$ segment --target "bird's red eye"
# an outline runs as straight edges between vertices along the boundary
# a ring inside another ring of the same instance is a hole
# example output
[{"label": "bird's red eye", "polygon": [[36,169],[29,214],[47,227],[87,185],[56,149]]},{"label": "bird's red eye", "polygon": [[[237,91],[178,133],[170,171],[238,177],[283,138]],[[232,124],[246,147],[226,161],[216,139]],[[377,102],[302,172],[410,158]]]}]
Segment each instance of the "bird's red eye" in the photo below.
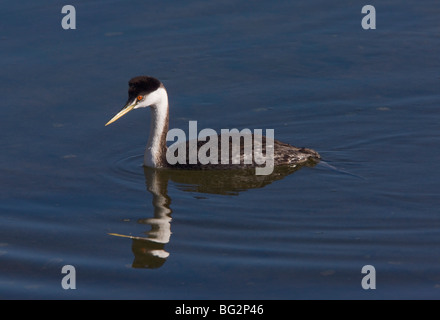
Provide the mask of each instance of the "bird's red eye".
[{"label": "bird's red eye", "polygon": [[143,96],[139,95],[137,98],[138,101],[141,101],[143,98]]}]

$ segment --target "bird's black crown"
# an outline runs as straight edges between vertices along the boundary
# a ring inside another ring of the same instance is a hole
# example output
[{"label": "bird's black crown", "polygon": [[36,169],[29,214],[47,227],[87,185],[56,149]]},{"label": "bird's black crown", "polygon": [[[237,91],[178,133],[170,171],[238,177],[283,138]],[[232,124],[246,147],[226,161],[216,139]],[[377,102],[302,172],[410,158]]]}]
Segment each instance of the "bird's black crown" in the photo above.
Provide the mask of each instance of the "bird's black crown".
[{"label": "bird's black crown", "polygon": [[129,100],[131,101],[140,95],[146,95],[156,90],[162,85],[160,81],[155,78],[147,76],[139,76],[132,78],[129,82],[129,91],[128,89]]}]

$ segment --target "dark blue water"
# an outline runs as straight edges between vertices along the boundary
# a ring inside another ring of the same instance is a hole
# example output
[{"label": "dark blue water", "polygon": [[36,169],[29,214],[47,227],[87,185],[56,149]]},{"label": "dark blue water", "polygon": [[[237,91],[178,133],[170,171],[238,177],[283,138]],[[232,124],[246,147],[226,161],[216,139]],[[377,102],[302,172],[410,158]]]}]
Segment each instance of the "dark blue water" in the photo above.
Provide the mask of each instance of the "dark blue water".
[{"label": "dark blue water", "polygon": [[[61,29],[61,1],[21,1],[2,4],[0,30],[0,135],[0,297],[4,299],[31,298],[248,299],[347,299],[440,298],[440,133],[440,58],[440,7],[437,1],[387,1],[376,4],[377,30],[362,30],[361,23],[363,2],[223,1],[168,1],[160,3],[116,0],[112,1],[70,1],[76,7],[76,30]],[[126,102],[128,80],[135,75],[153,75],[164,82],[170,98],[170,128],[188,129],[188,120],[197,120],[200,128],[275,128],[275,139],[315,149],[322,155],[324,162],[262,181],[229,173],[218,175],[163,173],[142,168],[143,152],[149,130],[149,110],[135,110],[111,126],[103,126]],[[76,267],[76,290],[64,290],[61,285],[63,265]],[[363,265],[376,267],[376,289],[364,290],[361,285]]]}]

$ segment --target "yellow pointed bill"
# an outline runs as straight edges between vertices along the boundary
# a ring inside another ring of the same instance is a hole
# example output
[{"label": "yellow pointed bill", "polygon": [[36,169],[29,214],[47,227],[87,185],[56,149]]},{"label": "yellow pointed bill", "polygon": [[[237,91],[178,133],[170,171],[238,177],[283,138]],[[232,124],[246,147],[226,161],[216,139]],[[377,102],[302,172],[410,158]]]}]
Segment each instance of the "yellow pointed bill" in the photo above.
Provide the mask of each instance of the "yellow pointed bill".
[{"label": "yellow pointed bill", "polygon": [[118,113],[108,122],[107,122],[105,126],[106,126],[114,122],[126,114],[130,111],[135,107],[136,103],[132,103],[134,104],[129,105],[124,108]]}]

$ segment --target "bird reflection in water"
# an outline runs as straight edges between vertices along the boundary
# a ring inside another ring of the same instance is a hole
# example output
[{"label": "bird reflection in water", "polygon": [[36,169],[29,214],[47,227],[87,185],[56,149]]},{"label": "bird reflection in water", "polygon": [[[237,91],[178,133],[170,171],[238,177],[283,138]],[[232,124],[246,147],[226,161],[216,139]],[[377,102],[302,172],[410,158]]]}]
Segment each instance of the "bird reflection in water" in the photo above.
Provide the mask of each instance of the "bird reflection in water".
[{"label": "bird reflection in water", "polygon": [[169,254],[165,249],[165,245],[170,242],[171,234],[171,199],[168,194],[168,182],[173,181],[175,186],[182,191],[187,192],[210,194],[235,195],[250,189],[261,188],[275,181],[280,180],[298,170],[303,166],[312,166],[316,165],[317,161],[311,161],[303,165],[287,166],[281,166],[275,167],[271,175],[255,175],[255,169],[243,170],[183,170],[159,169],[144,167],[144,172],[147,190],[151,193],[153,198],[152,202],[155,215],[151,218],[140,219],[137,223],[151,225],[151,230],[146,232],[144,236],[139,237],[129,236],[113,233],[111,235],[128,238],[132,239],[132,251],[134,255],[133,268],[157,268],[161,267],[169,256]]}]

